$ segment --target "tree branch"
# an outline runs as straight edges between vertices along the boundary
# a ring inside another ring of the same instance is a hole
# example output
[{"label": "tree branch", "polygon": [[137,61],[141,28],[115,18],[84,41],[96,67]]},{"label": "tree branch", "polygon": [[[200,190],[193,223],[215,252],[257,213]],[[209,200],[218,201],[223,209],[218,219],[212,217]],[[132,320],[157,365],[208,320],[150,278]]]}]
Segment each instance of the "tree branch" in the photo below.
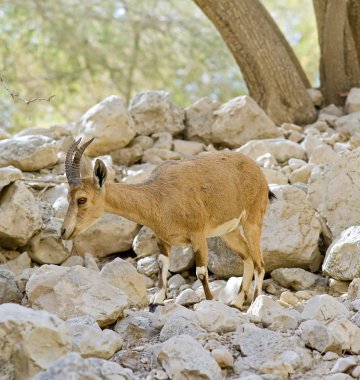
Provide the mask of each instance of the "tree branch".
[{"label": "tree branch", "polygon": [[56,95],[52,95],[47,98],[42,98],[38,96],[35,97],[30,99],[27,99],[22,96],[18,93],[9,88],[9,87],[4,80],[3,77],[0,76],[0,82],[1,84],[8,93],[9,93],[13,100],[20,100],[26,104],[30,104],[36,101],[46,101],[50,102],[55,96]]}]

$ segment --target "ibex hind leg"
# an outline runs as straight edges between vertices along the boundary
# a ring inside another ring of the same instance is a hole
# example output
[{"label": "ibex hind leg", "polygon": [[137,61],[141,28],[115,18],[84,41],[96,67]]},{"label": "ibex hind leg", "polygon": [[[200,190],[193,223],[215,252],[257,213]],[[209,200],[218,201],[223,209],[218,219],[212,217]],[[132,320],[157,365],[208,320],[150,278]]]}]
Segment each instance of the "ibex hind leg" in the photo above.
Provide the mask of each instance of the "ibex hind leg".
[{"label": "ibex hind leg", "polygon": [[234,253],[239,255],[242,258],[244,267],[243,270],[243,276],[241,286],[238,295],[234,298],[230,304],[242,310],[244,303],[248,300],[249,296],[249,292],[254,272],[254,264],[249,252],[249,248],[248,244],[246,240],[239,229],[236,229],[220,237],[225,243]]},{"label": "ibex hind leg", "polygon": [[263,281],[265,273],[265,268],[261,249],[260,244],[262,223],[254,223],[246,222],[244,226],[244,232],[249,245],[249,251],[254,265],[255,273],[255,281],[253,301],[261,294]]},{"label": "ibex hind leg", "polygon": [[151,297],[149,305],[149,311],[154,312],[158,305],[163,305],[164,301],[167,296],[167,276],[169,268],[169,261],[171,246],[161,241],[158,241],[158,245],[160,252],[158,257],[159,271],[158,279],[159,277],[158,284],[159,290]]}]

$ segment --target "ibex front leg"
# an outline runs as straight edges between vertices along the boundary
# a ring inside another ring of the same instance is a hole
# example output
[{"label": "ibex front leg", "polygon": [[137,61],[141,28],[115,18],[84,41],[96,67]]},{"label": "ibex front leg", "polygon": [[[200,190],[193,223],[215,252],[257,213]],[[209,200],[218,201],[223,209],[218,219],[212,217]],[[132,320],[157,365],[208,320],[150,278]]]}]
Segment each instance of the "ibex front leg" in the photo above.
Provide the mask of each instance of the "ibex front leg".
[{"label": "ibex front leg", "polygon": [[170,254],[171,246],[164,242],[159,240],[158,243],[158,247],[160,251],[158,258],[159,271],[158,280],[158,284],[159,290],[151,297],[150,301],[149,310],[153,312],[156,308],[156,306],[164,304],[164,301],[167,296],[167,276],[169,268],[169,258]]},{"label": "ibex front leg", "polygon": [[206,239],[204,235],[200,235],[192,238],[192,246],[195,254],[196,264],[196,273],[197,277],[202,283],[206,299],[211,301],[213,298],[209,287],[207,266],[208,260],[208,251]]}]

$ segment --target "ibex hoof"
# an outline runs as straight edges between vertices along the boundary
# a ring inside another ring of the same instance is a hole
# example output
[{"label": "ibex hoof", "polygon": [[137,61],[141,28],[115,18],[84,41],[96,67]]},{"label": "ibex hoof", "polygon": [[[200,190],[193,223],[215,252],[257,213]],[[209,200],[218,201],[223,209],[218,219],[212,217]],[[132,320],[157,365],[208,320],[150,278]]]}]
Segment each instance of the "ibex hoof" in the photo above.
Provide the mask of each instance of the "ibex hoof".
[{"label": "ibex hoof", "polygon": [[157,304],[154,304],[153,303],[149,304],[149,312],[154,313],[157,307],[161,305]]}]

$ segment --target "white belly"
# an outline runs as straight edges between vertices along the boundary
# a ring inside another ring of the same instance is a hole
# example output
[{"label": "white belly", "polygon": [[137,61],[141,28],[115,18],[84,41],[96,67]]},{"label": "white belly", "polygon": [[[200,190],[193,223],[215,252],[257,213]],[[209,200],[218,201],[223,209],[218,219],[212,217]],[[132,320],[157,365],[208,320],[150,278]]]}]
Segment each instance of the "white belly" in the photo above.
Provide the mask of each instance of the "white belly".
[{"label": "white belly", "polygon": [[233,219],[229,221],[222,224],[218,226],[214,227],[207,231],[206,237],[210,237],[221,236],[227,233],[232,231],[240,226],[240,219]]}]

